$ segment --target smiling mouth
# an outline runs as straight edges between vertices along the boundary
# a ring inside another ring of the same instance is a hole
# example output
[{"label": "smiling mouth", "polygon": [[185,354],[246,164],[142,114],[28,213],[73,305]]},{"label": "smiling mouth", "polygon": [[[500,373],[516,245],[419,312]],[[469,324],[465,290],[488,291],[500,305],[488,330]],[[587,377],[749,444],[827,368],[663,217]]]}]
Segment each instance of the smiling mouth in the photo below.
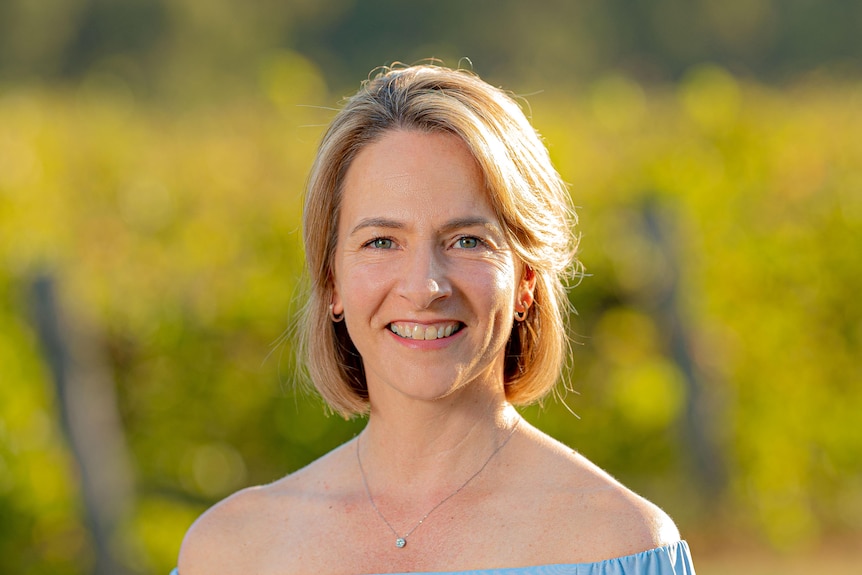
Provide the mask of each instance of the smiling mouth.
[{"label": "smiling mouth", "polygon": [[464,324],[458,322],[447,322],[445,323],[430,325],[423,325],[411,323],[392,323],[388,326],[391,331],[398,336],[406,339],[421,340],[433,340],[451,336],[461,330]]}]

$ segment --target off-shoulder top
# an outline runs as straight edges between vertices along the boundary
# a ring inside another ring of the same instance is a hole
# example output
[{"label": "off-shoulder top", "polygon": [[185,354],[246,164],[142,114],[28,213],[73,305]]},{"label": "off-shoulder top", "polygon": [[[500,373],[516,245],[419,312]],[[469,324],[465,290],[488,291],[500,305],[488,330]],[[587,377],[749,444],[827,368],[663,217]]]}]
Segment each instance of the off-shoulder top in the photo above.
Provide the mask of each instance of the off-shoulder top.
[{"label": "off-shoulder top", "polygon": [[[685,540],[679,542],[631,555],[590,563],[558,564],[537,566],[459,571],[416,572],[411,575],[695,575],[689,548]],[[176,568],[170,575],[180,575]],[[388,575],[409,575],[404,573],[393,573]]]}]

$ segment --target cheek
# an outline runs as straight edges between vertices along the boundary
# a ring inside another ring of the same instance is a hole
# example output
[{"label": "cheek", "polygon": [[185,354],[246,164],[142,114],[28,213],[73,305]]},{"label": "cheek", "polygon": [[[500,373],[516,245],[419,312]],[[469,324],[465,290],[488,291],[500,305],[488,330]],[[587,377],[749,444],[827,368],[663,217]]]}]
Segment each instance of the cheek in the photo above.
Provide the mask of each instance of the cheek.
[{"label": "cheek", "polygon": [[514,287],[511,276],[501,275],[496,276],[495,281],[495,287],[494,291],[497,297],[498,303],[505,306],[511,306],[514,289]]},{"label": "cheek", "polygon": [[465,275],[466,280],[474,286],[474,291],[486,299],[493,309],[498,309],[502,313],[513,307],[515,288],[515,275],[513,267],[502,263],[474,269]]},{"label": "cheek", "polygon": [[371,302],[380,296],[391,282],[391,276],[383,266],[343,266],[339,275],[340,281],[335,282],[346,306]]}]

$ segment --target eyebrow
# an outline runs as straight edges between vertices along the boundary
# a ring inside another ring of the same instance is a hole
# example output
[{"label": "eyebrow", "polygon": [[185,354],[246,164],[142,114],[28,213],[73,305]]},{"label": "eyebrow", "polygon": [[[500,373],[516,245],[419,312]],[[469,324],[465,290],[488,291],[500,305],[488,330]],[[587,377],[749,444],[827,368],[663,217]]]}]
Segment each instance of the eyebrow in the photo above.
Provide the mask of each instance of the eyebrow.
[{"label": "eyebrow", "polygon": [[483,217],[467,217],[463,218],[458,218],[451,220],[444,225],[441,231],[446,232],[452,231],[463,228],[476,227],[476,226],[485,228],[495,233],[501,233],[499,226],[493,222]]},{"label": "eyebrow", "polygon": [[354,235],[358,232],[366,228],[404,229],[405,225],[398,221],[381,217],[375,217],[371,218],[366,218],[360,221],[351,231],[350,235]]},{"label": "eyebrow", "polygon": [[[456,218],[445,223],[439,231],[444,233],[453,231],[459,229],[477,226],[485,228],[492,232],[502,235],[502,231],[497,224],[483,217],[466,217],[462,218]],[[362,230],[367,228],[402,229],[406,227],[404,223],[399,221],[382,217],[373,217],[361,220],[351,231],[350,235],[353,235]]]}]

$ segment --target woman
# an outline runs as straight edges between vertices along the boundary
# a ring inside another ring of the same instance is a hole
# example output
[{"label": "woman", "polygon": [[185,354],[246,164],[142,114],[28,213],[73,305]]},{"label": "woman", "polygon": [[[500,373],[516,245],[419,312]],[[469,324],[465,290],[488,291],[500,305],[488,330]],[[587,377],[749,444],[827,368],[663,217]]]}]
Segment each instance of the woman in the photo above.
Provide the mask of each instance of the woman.
[{"label": "woman", "polygon": [[505,570],[508,575],[538,573],[546,565],[567,573],[693,573],[687,547],[667,515],[614,480],[584,458],[523,421],[512,405],[531,403],[545,395],[557,381],[566,350],[564,277],[574,264],[573,216],[567,189],[552,166],[545,148],[513,99],[469,73],[430,65],[384,70],[346,103],[325,134],[309,180],[304,217],[304,237],[312,289],[305,316],[303,347],[313,382],[332,408],[345,416],[368,414],[368,424],[360,435],[304,468],[272,484],[241,491],[212,508],[191,527],[180,552],[179,570],[182,575],[321,573],[348,574]]}]

